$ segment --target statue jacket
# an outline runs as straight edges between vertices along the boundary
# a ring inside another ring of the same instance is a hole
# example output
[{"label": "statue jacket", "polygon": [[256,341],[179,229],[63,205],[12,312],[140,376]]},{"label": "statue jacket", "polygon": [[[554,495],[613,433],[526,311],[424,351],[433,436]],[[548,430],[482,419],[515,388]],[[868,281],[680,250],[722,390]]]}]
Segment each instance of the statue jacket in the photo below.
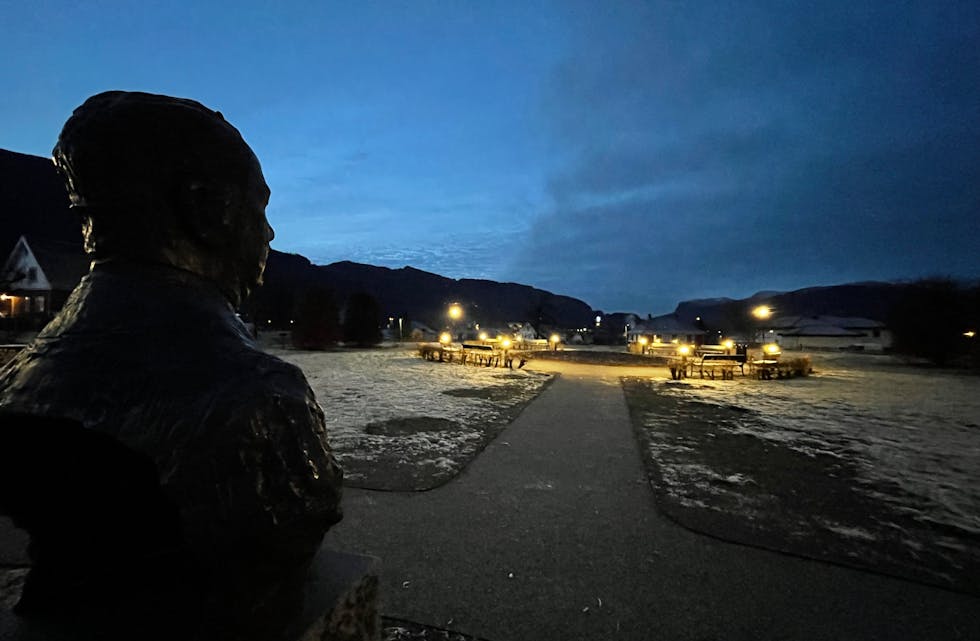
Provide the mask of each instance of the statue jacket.
[{"label": "statue jacket", "polygon": [[187,544],[203,557],[253,548],[263,554],[278,547],[288,554],[311,555],[329,526],[340,520],[341,471],[333,459],[326,439],[324,415],[300,369],[258,349],[234,310],[213,284],[185,271],[162,266],[105,263],[95,265],[72,294],[61,312],[32,343],[0,372],[0,410],[75,419],[86,428],[102,432],[152,460],[166,496],[177,506]]}]

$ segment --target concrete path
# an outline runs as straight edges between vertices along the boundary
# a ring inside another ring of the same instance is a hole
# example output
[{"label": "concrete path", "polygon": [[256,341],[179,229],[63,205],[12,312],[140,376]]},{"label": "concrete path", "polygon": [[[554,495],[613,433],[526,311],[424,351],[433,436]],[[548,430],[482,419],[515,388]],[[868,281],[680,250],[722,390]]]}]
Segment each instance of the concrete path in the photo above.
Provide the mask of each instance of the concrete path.
[{"label": "concrete path", "polygon": [[637,370],[536,361],[534,367],[560,372],[560,377],[456,479],[443,487],[426,493],[387,493],[348,489],[345,498],[346,519],[327,535],[327,545],[382,558],[384,615],[445,627],[496,641],[750,639],[980,639],[980,600],[891,578],[718,541],[683,529],[658,513],[644,473],[618,377]]}]

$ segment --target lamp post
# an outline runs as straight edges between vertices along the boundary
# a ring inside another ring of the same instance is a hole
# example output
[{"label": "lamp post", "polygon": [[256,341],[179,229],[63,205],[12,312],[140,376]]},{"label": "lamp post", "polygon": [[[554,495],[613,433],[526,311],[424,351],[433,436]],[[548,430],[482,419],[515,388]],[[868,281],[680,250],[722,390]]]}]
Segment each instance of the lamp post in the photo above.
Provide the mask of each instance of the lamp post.
[{"label": "lamp post", "polygon": [[552,351],[557,351],[559,344],[561,340],[560,336],[557,334],[552,334],[549,339],[551,346]]},{"label": "lamp post", "polygon": [[760,323],[760,328],[758,329],[759,335],[759,342],[763,343],[765,338],[764,333],[764,329],[761,328],[761,321],[769,319],[772,313],[771,308],[765,305],[761,305],[754,308],[751,313]]},{"label": "lamp post", "polygon": [[450,319],[453,336],[455,339],[457,332],[457,322],[463,315],[463,309],[460,304],[453,302],[448,308],[448,315]]}]

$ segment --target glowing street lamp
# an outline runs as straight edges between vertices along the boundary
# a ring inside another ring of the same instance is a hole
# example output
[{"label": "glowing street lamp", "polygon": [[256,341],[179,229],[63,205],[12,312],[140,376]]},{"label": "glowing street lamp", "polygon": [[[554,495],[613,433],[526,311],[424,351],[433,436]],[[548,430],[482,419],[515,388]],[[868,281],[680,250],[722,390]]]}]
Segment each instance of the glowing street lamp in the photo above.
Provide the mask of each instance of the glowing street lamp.
[{"label": "glowing street lamp", "polygon": [[730,350],[734,348],[734,340],[730,339],[726,339],[722,344],[727,350]]},{"label": "glowing street lamp", "polygon": [[687,356],[691,353],[691,349],[689,346],[685,345],[681,345],[678,349],[678,353],[682,356]]},{"label": "glowing street lamp", "polygon": [[767,356],[778,356],[781,352],[779,345],[775,344],[767,344],[763,346],[763,350]]},{"label": "glowing street lamp", "polygon": [[772,311],[768,306],[762,305],[757,307],[752,310],[752,315],[756,318],[762,320],[768,319],[771,315]]},{"label": "glowing street lamp", "polygon": [[439,337],[439,342],[447,346],[451,341],[451,335],[447,332],[442,332]]},{"label": "glowing street lamp", "polygon": [[501,345],[505,350],[510,348],[512,344],[512,343],[510,339],[505,338],[501,340]]},{"label": "glowing street lamp", "polygon": [[457,303],[453,303],[448,307],[447,314],[450,319],[450,329],[453,335],[457,334],[457,322],[463,315],[463,307]]},{"label": "glowing street lamp", "polygon": [[488,340],[488,336],[487,332],[480,332],[478,337],[480,341],[486,341]]},{"label": "glowing street lamp", "polygon": [[971,330],[964,332],[963,335],[968,338],[973,338],[976,336],[976,332],[972,330]]},{"label": "glowing street lamp", "polygon": [[557,351],[558,346],[561,340],[559,334],[552,334],[549,338],[549,342],[553,351]]}]

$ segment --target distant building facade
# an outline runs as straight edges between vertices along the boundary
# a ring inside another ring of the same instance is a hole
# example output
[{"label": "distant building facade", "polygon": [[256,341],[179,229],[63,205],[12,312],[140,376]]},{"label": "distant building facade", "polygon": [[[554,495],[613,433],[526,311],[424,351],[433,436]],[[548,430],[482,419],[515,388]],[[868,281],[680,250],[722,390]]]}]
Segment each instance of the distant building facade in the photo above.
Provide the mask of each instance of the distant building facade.
[{"label": "distant building facade", "polygon": [[638,320],[628,329],[628,341],[631,343],[639,341],[641,337],[646,339],[649,344],[666,343],[677,343],[689,345],[699,345],[704,343],[708,332],[694,323],[684,321],[675,314],[668,314],[642,320]]},{"label": "distant building facade", "polygon": [[833,350],[850,349],[874,352],[881,352],[890,348],[893,341],[892,333],[882,322],[865,318],[826,316],[789,316],[773,318],[767,325],[767,336],[773,336],[775,342],[785,349],[796,350]]}]

